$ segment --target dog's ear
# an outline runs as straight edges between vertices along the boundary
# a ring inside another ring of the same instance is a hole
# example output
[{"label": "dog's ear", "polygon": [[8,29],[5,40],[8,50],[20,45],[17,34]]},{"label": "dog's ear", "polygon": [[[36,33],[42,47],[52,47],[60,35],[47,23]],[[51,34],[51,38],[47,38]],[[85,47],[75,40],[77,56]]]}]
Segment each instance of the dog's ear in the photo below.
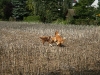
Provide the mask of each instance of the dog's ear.
[{"label": "dog's ear", "polygon": [[56,31],[55,34],[56,35],[60,32]]},{"label": "dog's ear", "polygon": [[60,35],[58,31],[57,32],[56,30],[55,35]]}]

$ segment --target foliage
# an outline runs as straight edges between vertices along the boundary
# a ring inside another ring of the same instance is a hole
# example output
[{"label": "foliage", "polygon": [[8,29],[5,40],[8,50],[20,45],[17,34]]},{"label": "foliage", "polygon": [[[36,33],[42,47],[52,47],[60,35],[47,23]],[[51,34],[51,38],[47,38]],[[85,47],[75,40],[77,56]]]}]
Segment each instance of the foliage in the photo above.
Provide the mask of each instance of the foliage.
[{"label": "foliage", "polygon": [[35,4],[34,0],[27,0],[26,3],[26,7],[30,12],[29,16],[30,15],[34,15],[35,13]]},{"label": "foliage", "polygon": [[[48,23],[60,23],[69,24],[67,23],[76,24],[92,24],[93,21],[94,22],[96,22],[98,25],[100,21],[100,15],[99,17],[100,11],[100,2],[98,3],[99,7],[96,9],[92,7],[91,8],[91,4],[95,1],[93,0],[79,0],[79,1],[73,8],[72,5],[72,0],[0,0],[0,20],[9,20],[10,17],[11,19],[11,17],[15,19],[16,18],[18,20],[23,20],[24,17],[24,21],[31,21],[29,20],[36,21],[40,21]],[[68,13],[67,10],[69,9],[73,9],[71,8],[75,9],[75,14],[76,14],[74,18],[72,17],[68,20],[66,22],[66,14]],[[88,19],[90,23],[87,23]],[[94,24],[95,24],[96,23],[93,23]],[[78,18],[75,18],[76,17]]]},{"label": "foliage", "polygon": [[99,26],[100,24],[100,2],[98,3],[99,7],[95,10],[96,21]]},{"label": "foliage", "polygon": [[27,0],[27,6],[31,12],[30,16],[31,15],[39,15],[41,19],[42,22],[46,22],[49,23],[53,21],[58,19],[59,18],[65,18],[66,12],[69,7],[72,7],[70,6],[69,6],[71,1],[67,0]]},{"label": "foliage", "polygon": [[84,5],[87,6],[91,6],[91,4],[96,0],[79,0],[79,4],[83,5],[84,7]]},{"label": "foliage", "polygon": [[42,21],[44,22],[48,22],[48,23],[52,22],[52,21],[57,19],[57,18],[61,17],[62,9],[59,3],[58,5],[58,2],[60,1],[56,0],[50,0],[52,1],[44,0],[46,1],[41,1],[41,5],[39,2],[40,5],[38,9],[39,9],[38,12],[38,13],[40,16]]},{"label": "foliage", "polygon": [[0,0],[0,19],[4,20],[8,20],[9,18],[12,14],[12,7],[13,7],[10,0]]},{"label": "foliage", "polygon": [[[79,4],[78,2],[74,7],[76,15],[74,16],[78,17],[78,20],[74,18],[74,23],[83,24],[88,24],[89,26],[88,19],[90,21],[91,20],[95,20],[95,15],[94,17],[95,12],[95,8],[90,6],[92,5],[90,4],[92,4],[94,0],[79,0]],[[76,22],[75,23],[75,21],[76,21]],[[78,21],[79,21],[79,22],[78,23]]]},{"label": "foliage", "polygon": [[[13,6],[14,6],[12,10],[11,9],[8,11],[9,10],[4,10],[6,11],[4,12],[2,8],[3,8],[7,7],[5,8],[8,9],[6,8],[10,5],[5,6],[3,5],[2,6],[0,10],[0,11],[4,13],[1,13],[0,17],[3,18],[5,14],[7,17],[4,17],[8,19],[10,18],[8,17],[13,17],[17,19],[18,20],[23,20],[23,16],[24,17],[28,15],[32,16],[37,15],[39,15],[42,22],[46,22],[49,23],[53,21],[58,19],[59,18],[64,18],[65,20],[65,17],[67,9],[71,7],[71,1],[69,0],[49,0],[51,1],[45,0],[23,0],[25,1],[21,0],[2,0],[1,1],[0,3],[4,4],[2,3],[5,1],[10,1],[10,4],[11,2]],[[11,11],[9,14],[11,15],[8,15],[7,11],[8,12]],[[11,8],[13,7],[9,7]]]},{"label": "foliage", "polygon": [[65,21],[67,12],[68,9],[72,9],[72,3],[71,5],[72,0],[63,0],[62,4],[63,2],[62,6],[64,7],[62,7],[63,11],[62,13],[62,17]]},{"label": "foliage", "polygon": [[70,24],[81,25],[96,25],[96,23],[94,19],[71,19],[70,22]]},{"label": "foliage", "polygon": [[93,9],[95,8],[91,7],[91,3],[95,0],[79,0],[79,4],[78,2],[75,7],[73,8],[75,8],[76,16],[77,16],[81,19],[83,19],[92,18],[92,17],[94,13]]},{"label": "foliage", "polygon": [[18,0],[14,0],[15,1],[12,1],[13,6],[14,4],[13,12],[12,10],[13,15],[11,15],[17,19],[15,20],[23,20],[23,18],[25,15],[26,17],[28,13],[25,7],[26,5],[25,1],[21,0],[23,1]]},{"label": "foliage", "polygon": [[24,17],[24,21],[29,22],[39,22],[40,21],[40,17],[38,16],[27,16],[29,17]]},{"label": "foliage", "polygon": [[52,22],[55,24],[61,24],[65,25],[69,23],[65,20],[61,18],[60,18],[55,21]]}]

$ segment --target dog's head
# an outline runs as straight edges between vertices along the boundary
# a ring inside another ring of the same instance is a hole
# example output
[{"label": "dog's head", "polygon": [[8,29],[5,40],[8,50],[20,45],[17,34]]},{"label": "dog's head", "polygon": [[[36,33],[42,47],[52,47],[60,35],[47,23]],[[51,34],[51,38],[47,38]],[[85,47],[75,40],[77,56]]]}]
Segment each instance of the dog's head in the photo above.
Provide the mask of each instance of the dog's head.
[{"label": "dog's head", "polygon": [[58,31],[56,31],[55,33],[55,37],[57,35],[60,35]]}]

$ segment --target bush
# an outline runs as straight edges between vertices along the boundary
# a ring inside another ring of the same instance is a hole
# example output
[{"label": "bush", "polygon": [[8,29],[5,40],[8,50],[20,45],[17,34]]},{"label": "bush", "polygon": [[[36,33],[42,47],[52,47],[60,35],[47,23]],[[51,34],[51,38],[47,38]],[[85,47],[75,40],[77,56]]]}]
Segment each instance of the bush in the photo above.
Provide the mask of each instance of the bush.
[{"label": "bush", "polygon": [[96,24],[94,19],[74,19],[70,20],[71,25],[72,24],[81,25],[95,25]]},{"label": "bush", "polygon": [[2,19],[0,17],[0,21],[2,21]]},{"label": "bush", "polygon": [[60,18],[58,19],[52,23],[59,24],[68,24],[67,20],[64,20]]},{"label": "bush", "polygon": [[100,17],[98,17],[96,21],[98,26],[99,24],[100,26]]},{"label": "bush", "polygon": [[29,17],[24,17],[24,21],[29,22],[40,22],[40,17],[38,16],[27,16]]},{"label": "bush", "polygon": [[75,19],[73,18],[69,18],[71,19],[67,19],[68,23],[71,24],[75,24]]}]

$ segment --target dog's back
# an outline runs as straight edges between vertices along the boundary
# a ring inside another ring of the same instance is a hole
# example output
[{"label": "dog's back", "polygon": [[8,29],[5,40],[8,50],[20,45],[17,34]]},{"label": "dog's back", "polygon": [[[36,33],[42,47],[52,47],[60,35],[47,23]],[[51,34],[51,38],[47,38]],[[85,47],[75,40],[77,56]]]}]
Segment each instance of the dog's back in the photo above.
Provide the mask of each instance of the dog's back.
[{"label": "dog's back", "polygon": [[46,42],[50,42],[50,40],[51,36],[43,36],[39,38],[41,39],[43,44]]}]

